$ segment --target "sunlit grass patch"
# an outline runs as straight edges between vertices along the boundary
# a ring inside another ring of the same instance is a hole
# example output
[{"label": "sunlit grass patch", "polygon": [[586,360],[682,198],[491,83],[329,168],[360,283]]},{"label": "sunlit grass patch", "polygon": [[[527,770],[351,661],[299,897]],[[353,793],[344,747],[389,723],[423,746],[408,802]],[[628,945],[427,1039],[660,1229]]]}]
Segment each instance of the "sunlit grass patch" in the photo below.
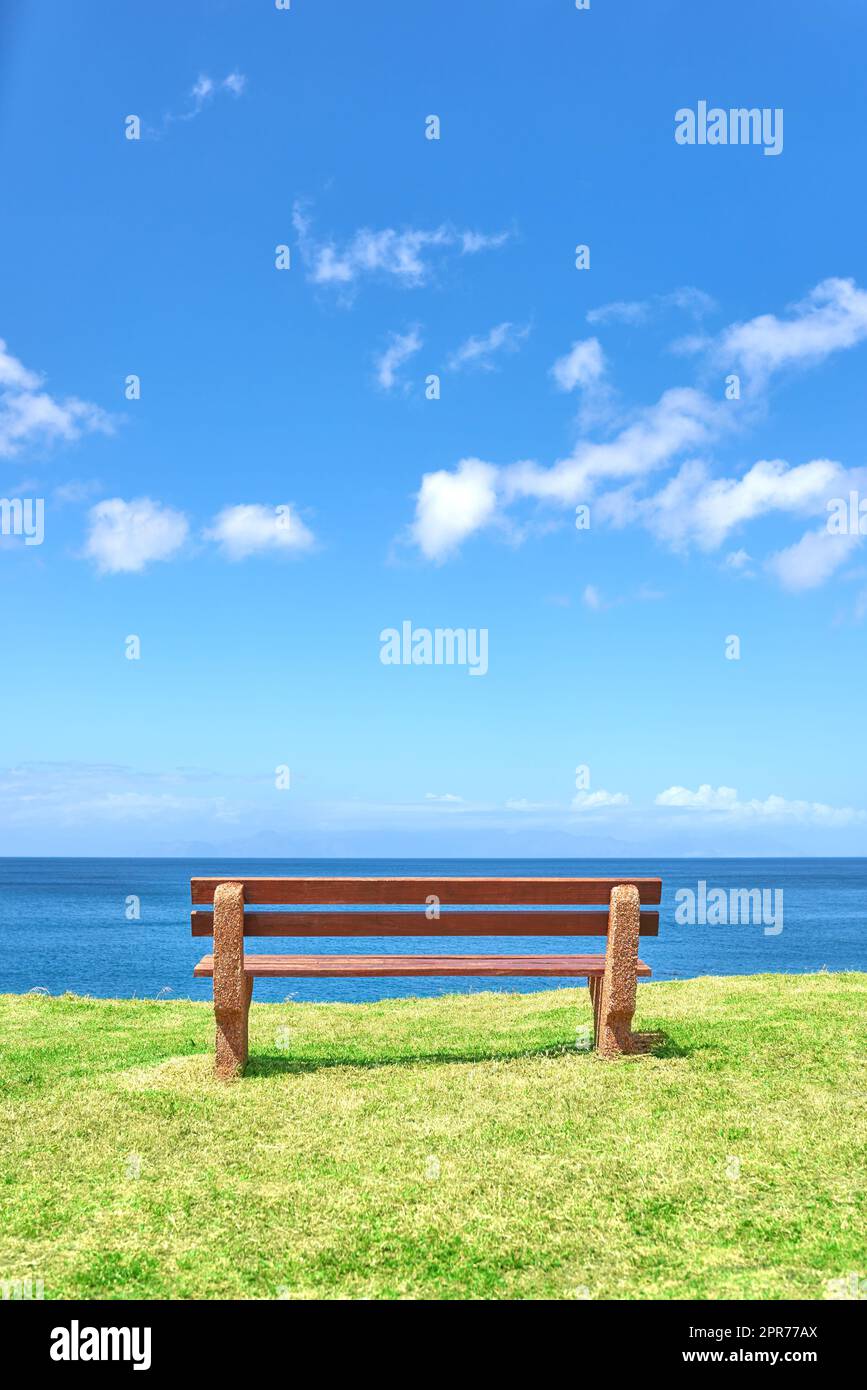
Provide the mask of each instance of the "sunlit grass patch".
[{"label": "sunlit grass patch", "polygon": [[217,1298],[824,1298],[829,1280],[866,1271],[864,1169],[867,975],[817,975],[705,979],[641,987],[636,1027],[663,1034],[653,1054],[608,1064],[576,1045],[590,1017],[586,990],[444,996],[360,1005],[252,1005],[250,1066],[244,1080],[224,1086],[212,1076],[213,1013],[207,1004],[12,996],[1,997],[0,1278],[42,1278],[46,1297]]}]

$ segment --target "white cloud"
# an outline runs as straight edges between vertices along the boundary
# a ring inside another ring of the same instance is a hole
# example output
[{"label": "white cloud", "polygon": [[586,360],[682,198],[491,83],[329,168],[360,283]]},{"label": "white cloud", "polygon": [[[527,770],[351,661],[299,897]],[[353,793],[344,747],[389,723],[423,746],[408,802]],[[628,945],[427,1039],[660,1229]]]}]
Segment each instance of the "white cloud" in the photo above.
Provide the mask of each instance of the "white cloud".
[{"label": "white cloud", "polygon": [[737,804],[737,793],[735,789],[723,786],[714,789],[710,784],[703,784],[694,792],[681,786],[673,786],[658,794],[655,799],[655,805],[707,810],[732,810]]},{"label": "white cloud", "polygon": [[194,102],[199,106],[213,94],[214,86],[213,80],[204,75],[200,75],[191,90],[190,94]]},{"label": "white cloud", "polygon": [[586,501],[600,482],[638,477],[671,464],[678,455],[705,442],[725,426],[726,416],[719,404],[693,388],[675,388],[664,393],[658,402],[642,411],[612,439],[601,443],[581,442],[569,457],[546,469],[534,463],[517,463],[504,470],[503,485],[507,498],[528,497],[571,505]]},{"label": "white cloud", "polygon": [[0,768],[0,821],[7,827],[34,825],[78,828],[84,823],[131,821],[161,823],[182,816],[190,827],[212,820],[217,824],[239,822],[242,810],[249,812],[249,803],[229,801],[223,794],[206,795],[196,787],[216,782],[219,774],[189,769],[144,772],[119,765],[45,761]]},{"label": "white cloud", "polygon": [[753,558],[745,549],[741,548],[727,554],[724,558],[724,565],[728,568],[747,577],[752,577]]},{"label": "white cloud", "polygon": [[711,312],[718,308],[716,302],[711,295],[695,287],[689,286],[680,287],[669,294],[659,297],[659,301],[664,306],[671,306],[689,312],[698,317]]},{"label": "white cloud", "polygon": [[427,558],[442,560],[468,536],[493,520],[497,511],[496,468],[476,458],[462,459],[453,473],[443,470],[424,475],[416,504],[416,516],[411,528],[411,535]]},{"label": "white cloud", "polygon": [[634,323],[643,322],[648,316],[650,301],[621,301],[611,302],[588,311],[586,315],[587,322],[593,324],[603,324],[609,322]]},{"label": "white cloud", "polygon": [[724,413],[719,405],[693,389],[685,388],[666,392],[657,404],[644,411],[609,442],[580,444],[571,456],[546,469],[532,462],[521,462],[502,468],[476,460],[463,460],[453,472],[443,470],[423,476],[412,534],[427,557],[441,559],[458,547],[461,542],[494,519],[499,507],[522,497],[568,505],[586,501],[597,483],[605,479],[637,476],[670,463],[678,453],[704,440]]},{"label": "white cloud", "polygon": [[817,363],[836,351],[854,346],[867,339],[867,292],[860,290],[852,279],[828,278],[817,285],[804,299],[794,306],[788,319],[767,313],[728,327],[716,341],[714,351],[717,358],[734,366],[741,365],[760,386],[774,371],[790,365]]},{"label": "white cloud", "polygon": [[501,351],[515,352],[529,333],[529,326],[517,327],[508,321],[495,326],[484,336],[471,336],[448,358],[448,367],[452,370],[459,370],[467,366],[477,366],[490,370],[494,366],[490,360],[495,353]]},{"label": "white cloud", "polygon": [[[758,460],[739,478],[712,478],[704,462],[692,460],[683,465],[657,494],[640,500],[630,499],[633,510],[657,537],[680,549],[687,549],[692,543],[707,551],[719,547],[733,530],[758,517],[775,512],[803,515],[823,512],[831,490],[845,488],[849,476],[839,463],[823,458],[793,467],[783,460]],[[624,510],[605,501],[600,508],[601,514],[616,522],[618,511],[625,516]]]},{"label": "white cloud", "polygon": [[431,274],[430,252],[454,247],[464,251],[475,252],[502,244],[506,236],[486,238],[477,233],[458,233],[449,223],[427,230],[409,228],[399,231],[393,228],[377,229],[361,228],[341,247],[332,240],[318,241],[312,233],[312,223],[301,202],[295,202],[292,218],[302,255],[308,266],[308,277],[314,284],[347,288],[364,276],[377,274],[392,278],[404,287],[416,287],[425,283]]},{"label": "white cloud", "polygon": [[462,254],[475,254],[481,251],[491,249],[498,249],[508,240],[510,234],[506,231],[489,235],[472,231],[463,231],[460,236]]},{"label": "white cloud", "polygon": [[61,504],[80,504],[89,501],[102,490],[102,486],[96,479],[86,480],[73,479],[54,488],[52,495],[53,500]]},{"label": "white cloud", "polygon": [[574,342],[569,352],[555,361],[551,369],[551,373],[559,389],[565,392],[570,392],[577,386],[585,388],[598,382],[605,372],[606,368],[605,356],[597,337]]},{"label": "white cloud", "polygon": [[[617,527],[633,524],[636,518],[659,539],[677,549],[717,549],[739,526],[772,513],[824,515],[830,494],[843,495],[863,478],[863,470],[847,470],[833,460],[817,459],[795,467],[780,459],[756,461],[740,478],[714,478],[702,459],[687,460],[657,493],[640,497],[634,489],[648,471],[669,466],[679,452],[711,439],[719,425],[718,406],[698,392],[686,389],[668,393],[605,444],[582,443],[569,457],[547,469],[529,461],[500,468],[485,464],[485,507],[463,511],[458,539],[449,540],[448,550],[489,522],[494,511],[522,496],[569,506],[589,499],[603,481],[626,479],[625,486],[601,494],[593,512],[596,518]],[[821,531],[813,540],[805,536],[796,555],[782,551],[769,567],[790,587],[799,587],[791,579],[795,564],[812,562],[809,572],[831,574],[847,556],[854,538],[827,536]],[[423,478],[422,489],[442,494],[456,475],[443,470]]]},{"label": "white cloud", "polygon": [[[169,559],[179,551],[187,540],[190,528],[187,518],[181,513],[145,497],[128,502],[118,498],[103,500],[89,511],[89,531],[83,554],[94,562],[101,573],[139,572],[153,561]],[[313,534],[287,504],[272,508],[257,504],[224,507],[203,534],[205,539],[215,541],[229,560],[239,560],[255,553],[267,550],[290,553],[308,550],[315,544]]]},{"label": "white cloud", "polygon": [[89,514],[90,528],[84,551],[85,556],[93,560],[101,573],[139,572],[152,561],[169,559],[182,547],[187,538],[189,526],[185,515],[146,498],[139,498],[129,502],[116,498],[102,501],[92,508]]},{"label": "white cloud", "polygon": [[867,819],[867,812],[849,807],[836,808],[822,803],[788,799],[772,794],[764,799],[740,800],[735,789],[724,786],[715,788],[708,784],[701,784],[695,792],[681,786],[673,786],[657,795],[654,803],[659,806],[700,812],[724,813],[732,818],[747,819],[792,820],[817,824],[840,825]]},{"label": "white cloud", "polygon": [[621,595],[608,599],[596,585],[589,583],[584,588],[582,594],[582,601],[586,607],[595,612],[606,612],[627,602],[654,602],[662,600],[665,596],[664,592],[646,585],[642,585],[630,595]]},{"label": "white cloud", "polygon": [[398,232],[391,228],[378,231],[363,229],[359,230],[344,251],[340,252],[331,244],[319,248],[315,255],[310,277],[316,284],[347,283],[363,273],[383,272],[408,285],[423,284],[430,270],[422,255],[427,248],[449,245],[449,235],[444,227],[432,231],[410,230]]},{"label": "white cloud", "polygon": [[399,368],[422,347],[422,341],[418,328],[412,328],[406,334],[392,333],[389,345],[382,354],[375,359],[378,383],[386,390],[391,390],[396,382]]},{"label": "white cloud", "polygon": [[666,597],[661,589],[654,589],[648,584],[643,584],[631,594],[622,594],[613,599],[607,598],[603,594],[602,589],[597,588],[595,584],[585,584],[584,590],[581,595],[582,603],[594,613],[606,613],[614,607],[619,607],[624,603],[657,603]]},{"label": "white cloud", "polygon": [[844,564],[851,558],[854,550],[862,542],[859,535],[831,534],[824,526],[807,532],[794,544],[775,553],[767,560],[767,568],[788,591],[799,592],[818,587],[824,583]]},{"label": "white cloud", "polygon": [[43,377],[29,369],[8,352],[4,341],[0,339],[0,457],[12,457],[27,445],[77,441],[83,434],[91,432],[113,433],[113,425],[106,413],[98,406],[74,397],[58,400],[42,389]]},{"label": "white cloud", "polygon": [[441,803],[462,803],[464,799],[458,795],[449,793],[441,794],[425,792],[425,800]]},{"label": "white cloud", "polygon": [[271,508],[260,504],[242,504],[223,508],[215,518],[210,528],[205,531],[205,538],[217,542],[226,557],[234,561],[246,558],[253,554],[269,550],[287,553],[301,552],[311,549],[315,543],[313,534],[287,504]]},{"label": "white cloud", "polygon": [[586,315],[586,321],[592,324],[614,322],[633,324],[647,322],[657,311],[672,307],[683,310],[699,318],[717,307],[713,297],[696,288],[686,285],[666,294],[655,295],[645,300],[635,301],[614,301],[591,310]]},{"label": "white cloud", "polygon": [[232,71],[225,78],[216,80],[205,74],[200,74],[189,93],[190,103],[189,109],[176,116],[169,113],[164,119],[164,124],[168,125],[175,120],[192,120],[221,92],[227,92],[237,98],[244,92],[246,85],[246,76],[236,71]]},{"label": "white cloud", "polygon": [[10,387],[18,390],[29,391],[36,391],[42,382],[38,374],[28,369],[16,358],[9,353],[5,341],[0,338],[0,388],[4,389]]},{"label": "white cloud", "polygon": [[215,821],[236,824],[241,822],[240,812],[234,808],[222,797],[205,798],[181,797],[169,793],[153,794],[126,791],[122,792],[108,792],[79,803],[74,807],[75,818],[107,817],[114,821],[161,821],[165,818],[180,815],[189,817],[212,816]]},{"label": "white cloud", "polygon": [[621,807],[629,804],[630,798],[626,793],[611,793],[603,789],[594,792],[586,791],[578,791],[571,802],[573,809],[580,810],[593,810],[605,808]]}]

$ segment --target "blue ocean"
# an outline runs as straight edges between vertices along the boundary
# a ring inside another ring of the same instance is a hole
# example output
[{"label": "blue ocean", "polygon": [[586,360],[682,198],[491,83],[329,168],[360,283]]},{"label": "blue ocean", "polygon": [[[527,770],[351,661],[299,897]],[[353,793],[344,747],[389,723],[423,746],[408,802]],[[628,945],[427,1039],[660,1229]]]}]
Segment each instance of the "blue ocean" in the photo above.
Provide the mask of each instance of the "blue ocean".
[{"label": "blue ocean", "polygon": [[[659,981],[707,975],[867,970],[867,858],[847,859],[495,860],[254,860],[79,858],[0,858],[0,992],[71,992],[101,997],[210,998],[210,981],[192,979],[193,964],[211,948],[209,940],[190,936],[190,878],[196,876],[599,875],[662,876],[663,888],[659,937],[641,939],[641,954]],[[247,941],[250,952],[351,953],[562,952],[604,950],[604,939],[536,938],[530,947],[515,939],[467,938],[381,938]],[[255,997],[260,1000],[360,1000],[485,990],[552,988],[556,980],[454,979],[257,980]],[[707,895],[714,889],[766,890],[782,909],[782,930],[761,924],[681,924],[675,920],[676,892],[689,888],[701,901],[701,882]]]}]

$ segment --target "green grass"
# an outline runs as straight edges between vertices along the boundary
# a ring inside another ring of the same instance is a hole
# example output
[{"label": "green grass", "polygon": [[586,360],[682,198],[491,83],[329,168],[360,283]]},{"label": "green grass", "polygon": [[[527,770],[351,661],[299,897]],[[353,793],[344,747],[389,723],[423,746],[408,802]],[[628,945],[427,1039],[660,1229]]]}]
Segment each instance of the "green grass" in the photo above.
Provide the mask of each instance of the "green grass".
[{"label": "green grass", "polygon": [[824,1298],[828,1280],[867,1273],[864,1166],[867,1030],[867,974],[824,974],[720,978],[641,986],[637,1026],[665,1033],[654,1054],[608,1063],[575,1048],[576,1026],[590,1020],[586,988],[541,993],[460,995],[356,1005],[286,1003],[251,1007],[251,1062],[245,1080],[226,1086],[211,1079],[213,1016],[205,1003],[0,996],[0,1279],[42,1278],[46,1298]]}]

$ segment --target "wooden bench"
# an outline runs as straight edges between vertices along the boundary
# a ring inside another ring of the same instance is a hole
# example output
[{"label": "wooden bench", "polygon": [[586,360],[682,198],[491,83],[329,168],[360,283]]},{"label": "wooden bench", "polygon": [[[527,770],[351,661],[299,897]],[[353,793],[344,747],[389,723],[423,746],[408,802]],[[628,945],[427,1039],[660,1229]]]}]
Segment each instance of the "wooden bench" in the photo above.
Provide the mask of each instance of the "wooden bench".
[{"label": "wooden bench", "polygon": [[[193,975],[212,978],[217,1031],[216,1075],[227,1079],[242,1073],[248,1057],[248,1014],[254,978],[439,977],[498,976],[587,978],[593,1007],[595,1048],[609,1058],[635,1050],[631,1026],[635,1006],[637,978],[650,976],[651,971],[638,957],[638,937],[658,935],[658,911],[643,907],[661,902],[660,878],[477,877],[335,878],[192,878],[192,936],[213,936],[213,954],[202,957]],[[245,955],[243,937],[603,936],[608,937],[604,955]],[[290,910],[256,910],[277,905]],[[482,911],[451,911],[469,907]]]}]

